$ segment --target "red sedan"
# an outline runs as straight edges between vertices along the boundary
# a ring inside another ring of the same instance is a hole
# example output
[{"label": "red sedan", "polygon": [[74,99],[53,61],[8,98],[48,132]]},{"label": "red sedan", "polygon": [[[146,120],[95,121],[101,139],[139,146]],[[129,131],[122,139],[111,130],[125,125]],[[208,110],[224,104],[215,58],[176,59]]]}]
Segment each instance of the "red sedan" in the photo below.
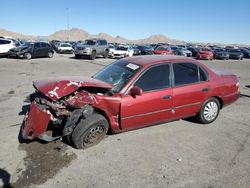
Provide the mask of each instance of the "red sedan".
[{"label": "red sedan", "polygon": [[212,60],[214,55],[211,49],[207,48],[201,48],[200,50],[199,48],[197,55],[197,59],[203,59]]},{"label": "red sedan", "polygon": [[173,52],[170,46],[164,45],[160,46],[159,46],[154,50],[154,54],[165,54],[165,55],[169,54],[173,54]]},{"label": "red sedan", "polygon": [[31,103],[30,109],[22,128],[22,134],[24,139],[33,139],[38,138],[49,141],[62,137],[67,137],[74,146],[82,149],[96,144],[104,138],[108,130],[114,133],[140,128],[156,124],[193,116],[195,116],[200,123],[208,124],[213,122],[217,117],[221,109],[239,98],[239,82],[236,75],[223,72],[215,72],[196,60],[189,58],[171,55],[153,55],[151,56],[138,56],[121,59],[106,67],[91,78],[78,77],[37,81],[33,83],[36,90],[29,98]]}]

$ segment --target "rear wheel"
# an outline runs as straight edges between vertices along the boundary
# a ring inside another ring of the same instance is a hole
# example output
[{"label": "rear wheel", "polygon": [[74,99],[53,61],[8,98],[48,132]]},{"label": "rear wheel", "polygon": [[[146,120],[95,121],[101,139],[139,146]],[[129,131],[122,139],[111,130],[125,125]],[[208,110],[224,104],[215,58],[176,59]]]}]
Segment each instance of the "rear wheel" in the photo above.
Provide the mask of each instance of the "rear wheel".
[{"label": "rear wheel", "polygon": [[109,124],[106,118],[100,114],[96,113],[95,113],[91,115],[91,116],[81,120],[74,130],[71,136],[71,138],[72,142],[77,149],[85,149],[89,147],[93,146],[97,144],[105,137],[109,127]]},{"label": "rear wheel", "polygon": [[204,124],[208,124],[211,123],[218,117],[220,109],[220,105],[219,101],[215,98],[210,98],[203,104],[200,111],[198,115],[198,119],[200,123]]},{"label": "rear wheel", "polygon": [[51,58],[53,57],[53,53],[52,52],[48,52],[48,57]]}]

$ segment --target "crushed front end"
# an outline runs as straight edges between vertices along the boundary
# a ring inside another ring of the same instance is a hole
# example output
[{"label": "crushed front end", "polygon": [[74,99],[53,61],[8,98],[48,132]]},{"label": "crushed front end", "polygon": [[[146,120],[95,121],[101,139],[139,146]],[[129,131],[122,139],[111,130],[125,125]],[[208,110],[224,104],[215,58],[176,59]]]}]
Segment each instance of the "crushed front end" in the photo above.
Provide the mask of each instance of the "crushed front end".
[{"label": "crushed front end", "polygon": [[88,116],[92,114],[93,110],[92,105],[94,100],[93,95],[86,91],[82,90],[78,90],[70,94],[55,101],[46,96],[42,93],[38,91],[30,95],[28,99],[31,104],[29,111],[25,117],[22,129],[22,135],[24,139],[32,140],[36,138],[47,141],[51,141],[67,135],[71,134],[74,128],[78,122],[80,118]]}]

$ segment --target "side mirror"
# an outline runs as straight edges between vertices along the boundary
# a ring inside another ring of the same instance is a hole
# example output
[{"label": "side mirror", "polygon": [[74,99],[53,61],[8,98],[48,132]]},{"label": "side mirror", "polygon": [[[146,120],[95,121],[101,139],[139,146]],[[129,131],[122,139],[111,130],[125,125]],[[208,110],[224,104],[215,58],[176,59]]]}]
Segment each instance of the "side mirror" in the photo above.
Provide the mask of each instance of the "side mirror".
[{"label": "side mirror", "polygon": [[133,86],[130,91],[130,93],[134,98],[137,94],[139,96],[140,94],[141,96],[143,91],[140,87],[136,86]]}]

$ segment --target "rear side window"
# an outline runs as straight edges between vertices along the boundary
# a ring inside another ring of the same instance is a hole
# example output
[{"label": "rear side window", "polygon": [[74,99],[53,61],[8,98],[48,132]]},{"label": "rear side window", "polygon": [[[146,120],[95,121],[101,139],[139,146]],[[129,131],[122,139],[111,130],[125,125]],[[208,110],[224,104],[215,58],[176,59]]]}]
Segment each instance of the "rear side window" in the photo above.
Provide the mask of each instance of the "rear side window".
[{"label": "rear side window", "polygon": [[39,48],[40,47],[40,43],[36,43],[35,42],[34,47]]},{"label": "rear side window", "polygon": [[6,40],[0,40],[0,44],[10,44],[11,42],[12,41]]},{"label": "rear side window", "polygon": [[41,47],[46,47],[47,46],[46,43],[41,43]]},{"label": "rear side window", "polygon": [[169,64],[165,64],[167,65],[162,65],[153,67],[149,69],[145,72],[142,75],[136,82],[137,83],[133,84],[141,88],[144,92],[161,89],[170,87],[169,74]]},{"label": "rear side window", "polygon": [[207,75],[205,71],[199,67],[199,73],[200,81],[207,81],[208,79]]},{"label": "rear side window", "polygon": [[173,64],[174,76],[174,82],[175,86],[183,85],[188,84],[195,83],[199,81],[198,69],[197,65],[196,65],[192,63],[175,63]]}]

